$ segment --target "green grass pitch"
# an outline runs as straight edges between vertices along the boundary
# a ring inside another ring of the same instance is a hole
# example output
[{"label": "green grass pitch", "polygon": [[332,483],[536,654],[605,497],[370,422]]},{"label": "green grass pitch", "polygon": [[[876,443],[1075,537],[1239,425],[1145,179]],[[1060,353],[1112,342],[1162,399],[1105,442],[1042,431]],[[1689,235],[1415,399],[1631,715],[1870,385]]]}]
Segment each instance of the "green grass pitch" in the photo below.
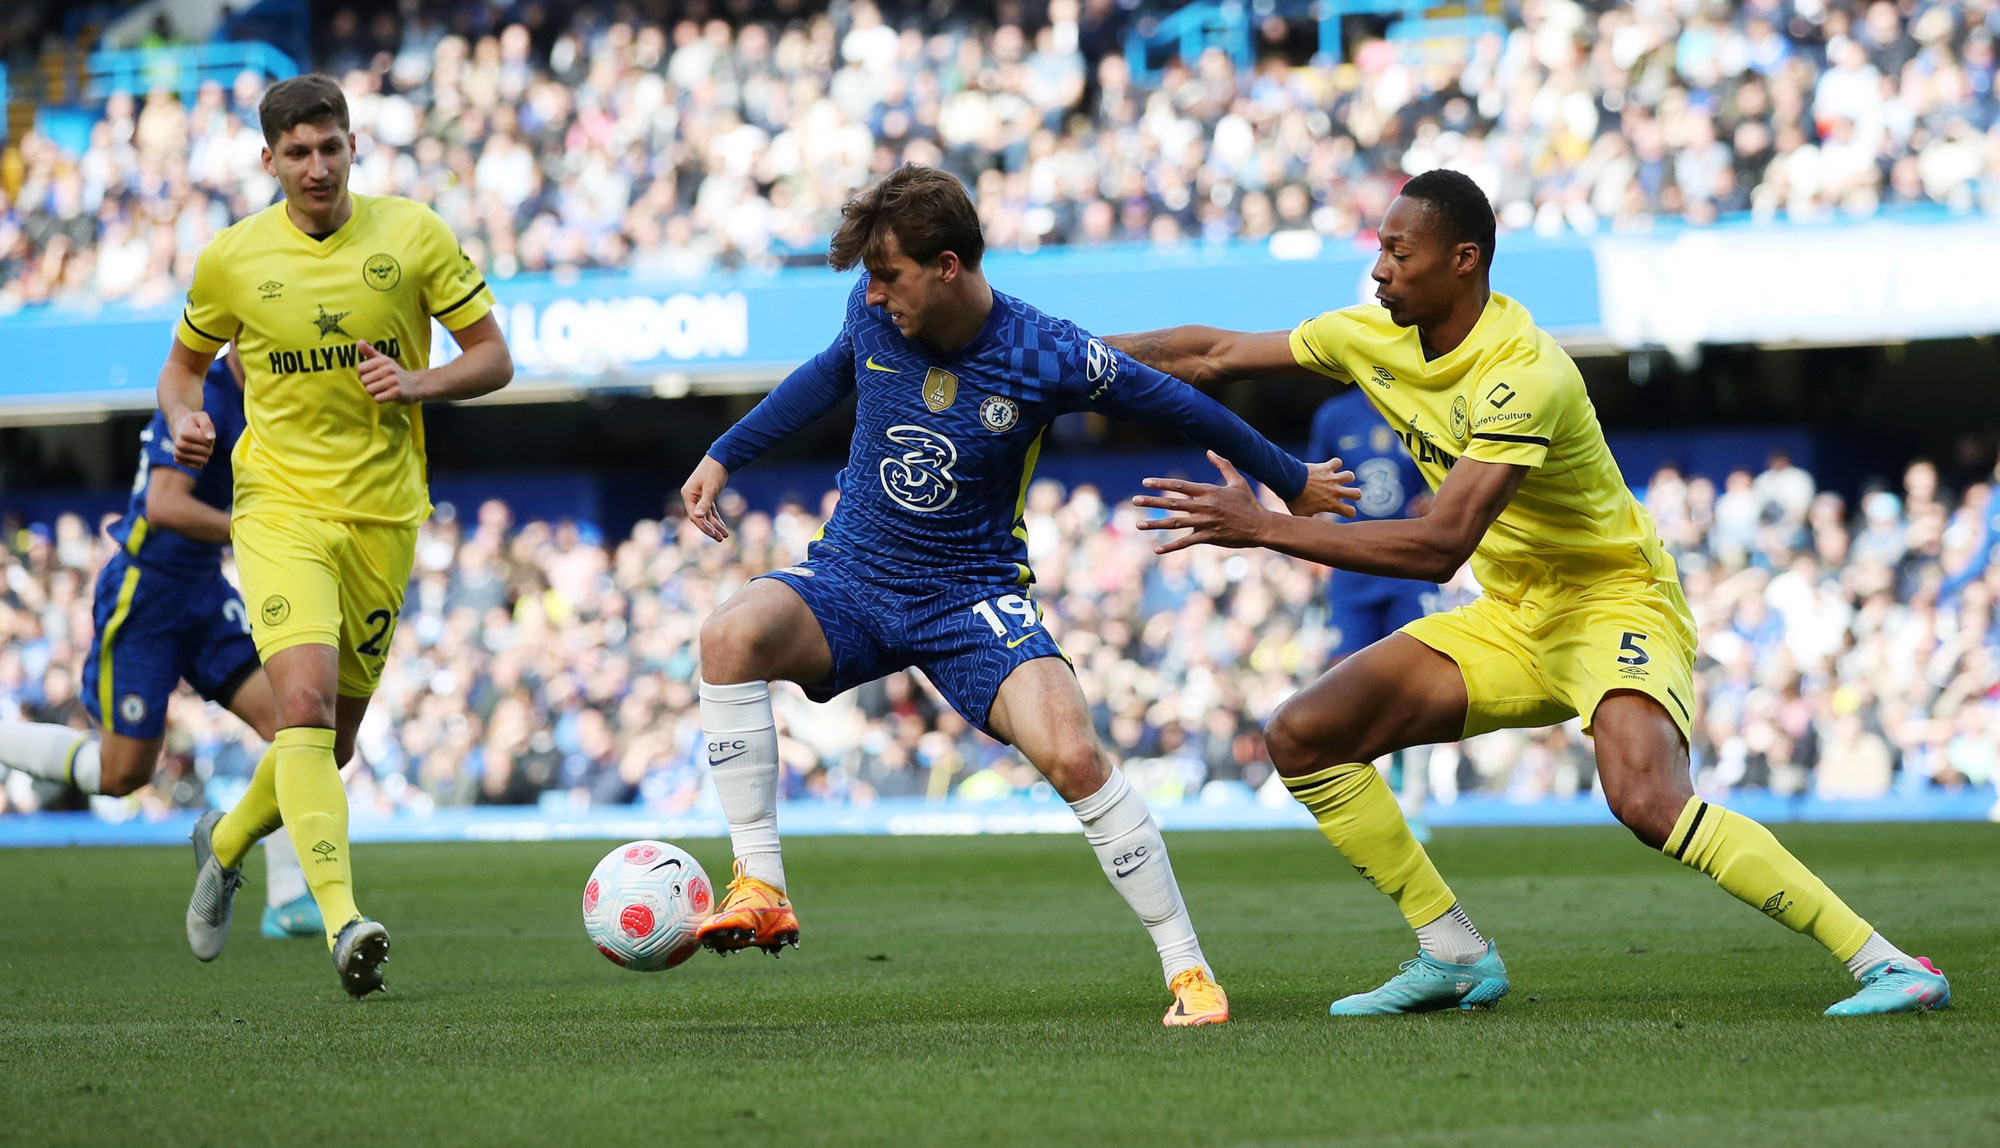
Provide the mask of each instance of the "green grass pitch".
[{"label": "green grass pitch", "polygon": [[[1413,947],[1399,917],[1312,833],[1179,834],[1171,838],[1177,872],[1236,1013],[1227,1027],[1163,1030],[1164,995],[1150,946],[1078,837],[793,840],[788,871],[805,930],[804,947],[776,962],[756,952],[642,976],[612,967],[582,936],[578,903],[585,874],[613,842],[359,847],[360,899],[395,935],[387,995],[356,1003],[343,996],[320,944],[260,939],[261,860],[254,860],[229,951],[206,967],[186,952],[182,921],[192,870],[186,849],[0,851],[0,1145],[510,1144],[1389,1145],[1994,1145],[2000,1136],[2000,826],[1784,826],[1780,836],[1881,929],[1952,975],[1957,1003],[1941,1014],[1836,1021],[1818,1014],[1853,983],[1822,951],[1613,829],[1442,831],[1432,852],[1473,915],[1503,946],[1515,988],[1494,1012],[1333,1021],[1328,1000],[1379,983]],[[692,849],[714,876],[727,876],[727,843],[701,840]]]}]

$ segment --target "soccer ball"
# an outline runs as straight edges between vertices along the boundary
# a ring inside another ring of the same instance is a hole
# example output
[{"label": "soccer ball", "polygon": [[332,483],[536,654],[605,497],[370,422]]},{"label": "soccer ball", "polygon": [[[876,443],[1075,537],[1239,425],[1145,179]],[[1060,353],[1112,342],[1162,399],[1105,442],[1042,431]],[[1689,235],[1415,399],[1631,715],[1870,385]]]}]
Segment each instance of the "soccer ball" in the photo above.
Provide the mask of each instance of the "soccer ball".
[{"label": "soccer ball", "polygon": [[662,841],[642,840],[613,849],[594,869],[585,887],[582,900],[584,924],[589,937],[603,955],[617,965],[635,971],[659,971],[681,964],[697,950],[696,932],[714,904],[710,882],[698,861],[680,848]]}]

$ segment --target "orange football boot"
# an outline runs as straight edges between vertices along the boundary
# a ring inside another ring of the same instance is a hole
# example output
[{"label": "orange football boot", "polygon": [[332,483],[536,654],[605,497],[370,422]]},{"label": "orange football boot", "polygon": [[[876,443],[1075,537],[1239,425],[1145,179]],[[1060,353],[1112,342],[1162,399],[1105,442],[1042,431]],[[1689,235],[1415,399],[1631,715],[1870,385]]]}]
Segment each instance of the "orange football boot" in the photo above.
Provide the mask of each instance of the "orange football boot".
[{"label": "orange football boot", "polygon": [[742,861],[737,861],[726,897],[698,931],[697,940],[711,951],[723,955],[750,947],[760,948],[776,957],[784,945],[799,946],[800,923],[784,892],[764,881],[745,875]]},{"label": "orange football boot", "polygon": [[1163,1024],[1167,1026],[1189,1026],[1224,1023],[1229,1019],[1229,1007],[1225,992],[1204,967],[1197,966],[1174,976],[1169,986],[1176,996],[1176,1004],[1164,1015]]}]

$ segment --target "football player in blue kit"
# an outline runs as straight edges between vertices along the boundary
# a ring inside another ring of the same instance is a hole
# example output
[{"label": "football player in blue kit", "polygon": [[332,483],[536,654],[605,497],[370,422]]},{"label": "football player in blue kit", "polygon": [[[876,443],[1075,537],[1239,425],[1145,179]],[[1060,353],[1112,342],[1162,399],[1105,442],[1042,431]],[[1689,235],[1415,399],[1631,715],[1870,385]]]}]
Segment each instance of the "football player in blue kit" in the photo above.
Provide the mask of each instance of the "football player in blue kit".
[{"label": "football player in blue kit", "polygon": [[[204,381],[204,407],[215,423],[216,442],[211,461],[197,472],[180,466],[173,459],[173,437],[158,412],[141,436],[141,454],[127,513],[107,531],[120,548],[101,570],[95,587],[93,643],[86,657],[81,694],[85,708],[102,732],[97,738],[63,725],[0,722],[0,764],[93,795],[126,796],[150,782],[164,739],[168,699],[183,678],[203,697],[229,708],[268,743],[276,733],[274,696],[258,657],[244,603],[221,571],[221,550],[229,542],[233,479],[229,453],[244,430],[242,366],[233,349],[214,363]],[[266,840],[267,906],[261,928],[266,937],[316,937],[324,932],[292,846],[281,830]]]},{"label": "football player in blue kit", "polygon": [[934,169],[906,165],[846,205],[829,257],[836,270],[864,266],[835,343],[796,371],[712,446],[681,492],[692,522],[717,541],[728,536],[715,504],[729,476],[854,393],[857,422],[835,512],[803,563],[754,579],[708,618],[701,631],[700,707],[708,762],[730,828],[736,864],[728,895],[700,932],[716,952],[797,944],[800,924],[787,898],[775,813],[779,758],[767,682],[792,680],[818,701],[904,668],[918,666],[965,720],[1020,750],[1074,809],[1105,874],[1150,932],[1175,1001],[1163,1020],[1169,1026],[1226,1022],[1228,1001],[1204,960],[1160,833],[1141,795],[1118,772],[1094,732],[1081,689],[1032,597],[1021,509],[1047,424],[1062,414],[1086,410],[1177,429],[1271,487],[1295,514],[1353,513],[1343,500],[1358,496],[1335,461],[1310,467],[1278,449],[1213,400],[1027,304],[991,289],[979,267],[985,246],[975,209],[957,179]]},{"label": "football player in blue kit", "polygon": [[[1337,456],[1354,472],[1361,495],[1355,502],[1355,522],[1411,518],[1426,513],[1431,495],[1413,458],[1358,386],[1344,388],[1316,409],[1306,458],[1313,461]],[[1330,658],[1336,663],[1439,608],[1439,587],[1432,583],[1331,569],[1327,589],[1329,624],[1337,636]],[[1417,840],[1426,842],[1431,834],[1421,818],[1427,800],[1431,746],[1402,749],[1394,756],[1403,771],[1399,802]]]}]

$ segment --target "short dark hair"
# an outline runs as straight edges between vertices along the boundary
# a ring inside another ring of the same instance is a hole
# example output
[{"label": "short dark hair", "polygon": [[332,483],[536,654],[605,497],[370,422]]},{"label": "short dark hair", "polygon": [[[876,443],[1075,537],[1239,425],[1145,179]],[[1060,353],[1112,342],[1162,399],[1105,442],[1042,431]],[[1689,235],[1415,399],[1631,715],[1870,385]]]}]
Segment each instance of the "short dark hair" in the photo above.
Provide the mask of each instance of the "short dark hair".
[{"label": "short dark hair", "polygon": [[919,264],[930,264],[946,251],[952,251],[967,269],[979,268],[985,245],[977,212],[960,180],[936,168],[906,163],[874,186],[862,191],[842,207],[842,220],[830,243],[829,264],[842,272],[879,255],[885,234],[893,233],[903,253]]},{"label": "short dark hair", "polygon": [[1403,186],[1399,195],[1425,202],[1433,226],[1440,240],[1449,246],[1469,242],[1479,246],[1482,268],[1490,269],[1494,256],[1496,221],[1491,203],[1483,190],[1467,174],[1445,169],[1435,169],[1414,177]]},{"label": "short dark hair", "polygon": [[258,114],[267,144],[274,147],[284,133],[301,124],[333,122],[344,132],[351,130],[348,106],[340,86],[329,76],[308,73],[280,81],[267,90],[259,104]]}]

